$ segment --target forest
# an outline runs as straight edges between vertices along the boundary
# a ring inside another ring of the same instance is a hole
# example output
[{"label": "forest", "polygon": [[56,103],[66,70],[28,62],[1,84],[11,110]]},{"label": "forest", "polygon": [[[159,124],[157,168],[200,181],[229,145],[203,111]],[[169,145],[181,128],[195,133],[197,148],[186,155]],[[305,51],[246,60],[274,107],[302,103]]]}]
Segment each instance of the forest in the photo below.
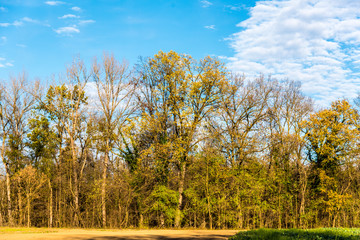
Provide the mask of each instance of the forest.
[{"label": "forest", "polygon": [[316,106],[313,100],[302,93],[300,83],[289,80],[278,80],[260,75],[252,80],[229,71],[221,61],[210,56],[197,60],[186,54],[161,51],[152,57],[140,59],[134,67],[115,59],[113,55],[105,53],[100,60],[95,59],[89,66],[76,57],[63,74],[56,76],[46,84],[42,81],[29,80],[24,72],[0,84],[0,169],[0,226],[108,228],[197,228],[220,229],[349,227],[360,227],[360,163],[359,152],[360,132],[359,99],[340,99],[324,107]]}]

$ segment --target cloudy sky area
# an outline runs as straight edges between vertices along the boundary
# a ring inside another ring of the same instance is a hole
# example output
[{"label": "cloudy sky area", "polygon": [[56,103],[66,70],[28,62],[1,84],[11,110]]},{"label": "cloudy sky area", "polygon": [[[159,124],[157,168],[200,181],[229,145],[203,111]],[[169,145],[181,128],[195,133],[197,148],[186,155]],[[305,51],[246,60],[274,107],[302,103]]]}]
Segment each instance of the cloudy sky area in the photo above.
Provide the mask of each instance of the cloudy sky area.
[{"label": "cloudy sky area", "polygon": [[360,1],[354,0],[269,0],[265,1],[203,0],[164,0],[82,1],[0,0],[0,81],[7,81],[10,74],[15,75],[22,70],[26,71],[31,79],[38,77],[46,80],[53,74],[64,72],[65,66],[71,63],[73,57],[78,55],[90,64],[94,56],[101,57],[103,51],[112,52],[119,59],[126,58],[132,66],[136,63],[139,56],[152,56],[160,50],[167,51],[172,50],[190,54],[196,58],[201,58],[207,55],[217,56],[224,60],[230,69],[252,78],[262,73],[280,79],[288,78],[302,82],[304,92],[315,99],[318,104],[326,106],[333,100],[344,97],[351,98],[355,97],[359,91],[360,81],[359,71],[360,55]]},{"label": "cloudy sky area", "polygon": [[360,41],[360,1],[354,0],[288,0],[284,1],[259,1],[250,11],[250,17],[236,25],[241,29],[232,36],[231,46],[236,54],[230,58],[229,67],[234,70],[245,73],[249,76],[260,73],[269,74],[279,79],[287,78],[301,81],[305,93],[315,98],[319,104],[326,105],[331,101],[342,97],[353,98],[360,89],[359,67],[360,59],[360,49],[358,49]]}]

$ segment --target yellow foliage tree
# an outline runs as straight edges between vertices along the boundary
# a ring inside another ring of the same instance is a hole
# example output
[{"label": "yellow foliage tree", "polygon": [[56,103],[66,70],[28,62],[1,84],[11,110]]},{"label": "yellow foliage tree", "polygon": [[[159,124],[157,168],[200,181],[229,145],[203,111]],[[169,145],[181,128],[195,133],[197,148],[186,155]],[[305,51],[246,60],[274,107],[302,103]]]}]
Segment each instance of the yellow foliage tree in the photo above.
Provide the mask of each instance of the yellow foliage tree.
[{"label": "yellow foliage tree", "polygon": [[357,152],[356,143],[359,134],[358,125],[359,117],[357,113],[346,100],[342,100],[333,102],[330,108],[318,112],[312,115],[309,120],[304,122],[303,125],[306,132],[305,136],[309,143],[309,160],[316,165],[316,167],[326,170],[326,174],[333,174],[340,165],[344,164],[347,159]]},{"label": "yellow foliage tree", "polygon": [[349,182],[352,179],[343,177],[344,166],[349,165],[355,158],[358,153],[357,143],[359,139],[359,132],[358,125],[359,115],[346,100],[340,100],[332,103],[330,108],[318,112],[310,116],[310,119],[303,123],[305,131],[305,137],[308,142],[308,155],[312,168],[312,186],[315,191],[315,196],[318,200],[318,204],[322,205],[329,216],[329,225],[335,226],[337,214],[351,196],[346,192],[350,183],[346,184],[338,184],[341,180]]},{"label": "yellow foliage tree", "polygon": [[184,190],[184,184],[186,167],[189,163],[189,155],[193,149],[200,137],[198,131],[203,121],[214,109],[218,102],[223,91],[228,82],[227,77],[228,73],[223,64],[217,60],[210,57],[206,57],[199,61],[194,60],[191,56],[177,53],[173,51],[166,53],[160,51],[158,54],[144,62],[140,67],[139,71],[139,89],[137,93],[142,113],[143,119],[148,119],[147,124],[154,132],[152,140],[157,149],[161,149],[158,144],[163,144],[172,151],[170,160],[178,166],[179,174],[178,191],[179,195],[178,206],[175,216],[175,227],[179,227],[181,218],[182,195]]}]

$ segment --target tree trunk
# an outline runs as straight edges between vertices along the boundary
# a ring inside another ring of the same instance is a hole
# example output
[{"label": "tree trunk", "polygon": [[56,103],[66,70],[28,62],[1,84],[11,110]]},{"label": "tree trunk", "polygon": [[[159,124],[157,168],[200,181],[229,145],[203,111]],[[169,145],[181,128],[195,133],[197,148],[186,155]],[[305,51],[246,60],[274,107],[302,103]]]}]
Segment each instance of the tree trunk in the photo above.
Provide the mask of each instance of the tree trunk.
[{"label": "tree trunk", "polygon": [[238,199],[237,212],[238,219],[237,226],[240,230],[241,229],[243,228],[243,216],[242,212],[241,199],[239,191],[240,191],[238,187],[237,190],[237,195]]},{"label": "tree trunk", "polygon": [[239,229],[243,229],[243,220],[242,213],[241,209],[242,210],[240,205],[239,203],[238,210],[238,221],[237,226]]},{"label": "tree trunk", "polygon": [[206,176],[206,191],[207,203],[209,222],[209,228],[212,229],[212,220],[211,207],[210,203],[209,188],[209,182],[208,169],[208,165],[207,163]]},{"label": "tree trunk", "polygon": [[202,221],[203,220],[200,226],[201,229],[205,229],[206,227],[206,219],[204,214]]},{"label": "tree trunk", "polygon": [[0,227],[4,226],[3,225],[3,217],[0,209]]},{"label": "tree trunk", "polygon": [[339,210],[338,208],[337,212],[334,213],[333,221],[332,224],[332,228],[335,228],[336,224],[336,219],[338,215],[339,211]]},{"label": "tree trunk", "polygon": [[[3,204],[2,199],[0,199],[0,227],[4,226],[3,225],[3,214],[2,216]],[[1,193],[3,196],[4,192],[2,190],[4,189],[1,189]]]},{"label": "tree trunk", "polygon": [[143,220],[144,222],[143,218],[144,218],[142,213],[140,213],[139,227],[140,229],[143,228]]},{"label": "tree trunk", "polygon": [[[120,199],[118,205],[118,216],[117,214],[118,220],[118,228],[121,228],[122,226],[122,208],[120,203]],[[140,220],[139,227],[141,228],[142,224],[142,220],[141,222],[142,218],[141,219],[142,215],[140,213]]]},{"label": "tree trunk", "polygon": [[279,187],[278,198],[278,228],[281,229],[282,227],[282,215],[281,206],[280,195],[281,191],[281,187]]},{"label": "tree trunk", "polygon": [[127,207],[126,206],[125,219],[125,227],[128,227],[129,217],[129,211]]},{"label": "tree trunk", "polygon": [[305,176],[303,184],[302,182],[301,193],[300,204],[299,213],[300,221],[299,219],[300,227],[300,228],[304,228],[303,217],[305,213],[305,200],[306,186],[307,184],[306,179],[306,174]]},{"label": "tree trunk", "polygon": [[185,160],[182,164],[181,162],[180,171],[180,176],[178,192],[179,196],[178,197],[178,206],[176,210],[175,219],[175,227],[178,228],[180,227],[181,215],[181,209],[183,197],[184,185],[185,175],[186,169],[186,165]]},{"label": "tree trunk", "polygon": [[62,217],[62,189],[63,185],[62,183],[62,179],[60,176],[59,181],[59,183],[57,192],[58,192],[57,198],[58,210],[58,216],[57,220],[58,222],[57,227],[61,227],[63,226]]},{"label": "tree trunk", "polygon": [[52,228],[53,224],[53,191],[50,180],[49,178],[48,182],[50,191],[49,206],[49,223],[48,227],[51,228]]},{"label": "tree trunk", "polygon": [[[20,191],[20,187],[18,189],[18,201],[19,217],[18,224],[20,225],[24,224],[22,223],[25,222],[25,214],[24,216],[23,212],[22,204],[23,206],[21,193]],[[18,185],[20,186],[20,184]],[[23,218],[24,217],[24,220]]]},{"label": "tree trunk", "polygon": [[8,225],[12,227],[14,223],[13,222],[12,209],[11,198],[11,194],[10,175],[10,170],[8,165],[5,161],[5,134],[3,135],[2,144],[1,155],[3,163],[5,167],[6,173],[6,183],[7,201],[8,220]]},{"label": "tree trunk", "polygon": [[196,209],[194,212],[194,228],[198,227],[197,226],[197,220]]},{"label": "tree trunk", "polygon": [[165,221],[163,212],[161,212],[160,215],[160,228],[163,228],[165,225]]},{"label": "tree trunk", "polygon": [[74,140],[72,140],[72,151],[73,175],[74,187],[73,185],[74,199],[74,206],[75,210],[74,221],[75,228],[79,226],[79,187],[77,169],[77,160],[75,147]]},{"label": "tree trunk", "polygon": [[6,183],[7,197],[7,201],[8,207],[7,205],[8,215],[8,222],[9,226],[13,226],[14,225],[13,220],[12,212],[11,199],[11,187],[10,182],[9,169],[7,165],[8,164],[5,164],[6,170]]},{"label": "tree trunk", "polygon": [[27,226],[29,229],[31,224],[30,219],[30,193],[28,193],[26,194],[27,206]]},{"label": "tree trunk", "polygon": [[75,168],[74,169],[74,200],[75,210],[74,223],[75,227],[78,227],[79,225],[79,194],[78,183],[77,174]]},{"label": "tree trunk", "polygon": [[108,157],[108,153],[105,153],[104,163],[102,175],[102,179],[101,196],[102,214],[102,225],[105,229],[106,225],[106,183],[107,175]]}]

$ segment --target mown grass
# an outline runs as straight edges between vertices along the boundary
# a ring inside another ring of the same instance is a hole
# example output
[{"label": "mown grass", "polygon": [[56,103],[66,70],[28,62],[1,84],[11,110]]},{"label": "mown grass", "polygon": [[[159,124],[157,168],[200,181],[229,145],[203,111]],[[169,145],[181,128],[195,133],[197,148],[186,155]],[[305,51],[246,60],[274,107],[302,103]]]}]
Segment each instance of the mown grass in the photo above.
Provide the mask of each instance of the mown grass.
[{"label": "mown grass", "polygon": [[274,229],[264,229],[252,230],[241,232],[228,239],[231,240],[360,240],[360,229],[331,228],[322,228],[320,229],[311,229],[307,230],[295,229],[280,230]]},{"label": "mown grass", "polygon": [[14,227],[0,227],[0,234],[8,234],[15,233],[13,234],[20,233],[48,233],[57,232],[57,230],[48,228],[38,228]]}]

